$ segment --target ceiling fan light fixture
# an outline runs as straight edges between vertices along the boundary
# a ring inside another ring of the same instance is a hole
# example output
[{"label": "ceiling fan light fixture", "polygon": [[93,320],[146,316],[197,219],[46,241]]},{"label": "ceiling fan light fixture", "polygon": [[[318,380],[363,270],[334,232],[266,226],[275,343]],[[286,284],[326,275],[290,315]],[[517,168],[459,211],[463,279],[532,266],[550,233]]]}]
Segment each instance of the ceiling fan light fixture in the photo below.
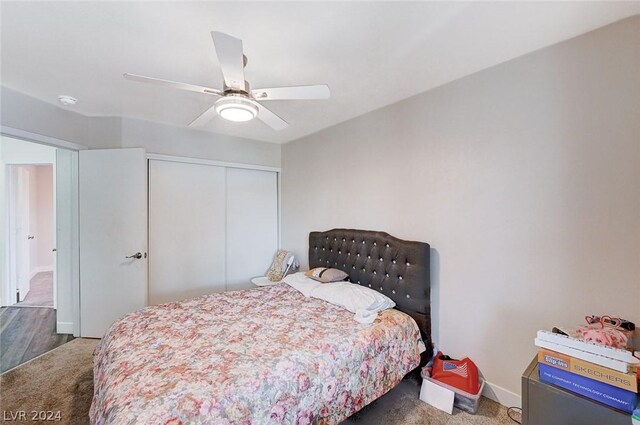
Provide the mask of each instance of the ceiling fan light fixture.
[{"label": "ceiling fan light fixture", "polygon": [[288,128],[288,123],[260,102],[278,100],[299,100],[328,99],[330,95],[329,87],[325,84],[266,88],[251,90],[250,85],[245,78],[244,69],[247,63],[247,59],[243,51],[243,44],[241,40],[230,35],[213,30],[211,34],[222,73],[223,81],[223,90],[129,73],[125,73],[124,77],[129,80],[189,91],[206,95],[220,97],[213,105],[209,104],[206,110],[189,123],[189,127],[195,127],[203,125],[210,121],[216,114],[227,120],[237,122],[245,122],[257,118],[274,130],[279,131]]},{"label": "ceiling fan light fixture", "polygon": [[227,120],[237,122],[243,122],[250,121],[258,115],[258,108],[252,102],[242,98],[233,96],[224,97],[216,102],[215,109],[218,115]]}]

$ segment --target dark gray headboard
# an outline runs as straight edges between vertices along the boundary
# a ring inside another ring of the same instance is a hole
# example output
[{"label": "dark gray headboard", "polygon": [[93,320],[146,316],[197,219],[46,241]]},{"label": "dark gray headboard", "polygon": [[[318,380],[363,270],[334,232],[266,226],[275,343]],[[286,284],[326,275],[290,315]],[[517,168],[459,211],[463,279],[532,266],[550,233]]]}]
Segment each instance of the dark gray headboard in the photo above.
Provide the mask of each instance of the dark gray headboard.
[{"label": "dark gray headboard", "polygon": [[309,267],[329,267],[341,269],[349,274],[350,281],[377,290],[392,299],[396,304],[397,309],[411,316],[418,324],[429,355],[431,350],[430,289],[430,247],[427,243],[402,240],[383,232],[349,229],[334,229],[324,232],[311,232],[309,236]]}]

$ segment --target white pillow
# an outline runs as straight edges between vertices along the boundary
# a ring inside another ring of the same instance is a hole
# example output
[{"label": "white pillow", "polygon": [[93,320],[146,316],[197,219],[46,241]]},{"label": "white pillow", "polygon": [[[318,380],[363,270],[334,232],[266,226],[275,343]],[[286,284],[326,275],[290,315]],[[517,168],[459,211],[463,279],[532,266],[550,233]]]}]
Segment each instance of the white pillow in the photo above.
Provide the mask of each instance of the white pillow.
[{"label": "white pillow", "polygon": [[304,272],[299,272],[290,274],[283,278],[283,282],[284,282],[295,289],[302,293],[305,297],[309,297],[311,293],[316,287],[323,286],[323,284],[317,281],[306,276]]},{"label": "white pillow", "polygon": [[386,296],[366,287],[360,285],[347,282],[334,282],[332,283],[320,284],[310,292],[310,296],[316,298],[321,299],[330,303],[343,307],[351,312],[355,313],[359,310],[366,310],[375,313],[391,308],[395,307],[395,302]]}]

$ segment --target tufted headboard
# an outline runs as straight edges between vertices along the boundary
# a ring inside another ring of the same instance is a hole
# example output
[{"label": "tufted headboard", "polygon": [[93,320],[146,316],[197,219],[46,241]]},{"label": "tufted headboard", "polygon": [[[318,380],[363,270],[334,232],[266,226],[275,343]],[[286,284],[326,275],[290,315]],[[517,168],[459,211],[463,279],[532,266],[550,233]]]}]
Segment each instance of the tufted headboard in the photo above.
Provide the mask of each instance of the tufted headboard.
[{"label": "tufted headboard", "polygon": [[325,232],[311,232],[309,236],[309,267],[329,267],[341,269],[349,274],[350,281],[377,290],[392,299],[396,304],[397,309],[409,315],[417,322],[427,349],[427,358],[431,352],[430,287],[430,247],[427,243],[402,240],[383,232],[349,229],[333,229]]}]

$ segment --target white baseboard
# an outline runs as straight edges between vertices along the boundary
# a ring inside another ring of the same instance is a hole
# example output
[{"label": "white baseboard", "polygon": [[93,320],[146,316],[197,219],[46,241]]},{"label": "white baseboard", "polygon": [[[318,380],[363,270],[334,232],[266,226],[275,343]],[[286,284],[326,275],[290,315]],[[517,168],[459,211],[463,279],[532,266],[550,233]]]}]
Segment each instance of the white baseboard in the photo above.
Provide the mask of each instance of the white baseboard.
[{"label": "white baseboard", "polygon": [[495,401],[506,407],[521,407],[522,403],[521,396],[504,388],[486,381],[482,395]]},{"label": "white baseboard", "polygon": [[57,321],[57,327],[56,332],[59,334],[73,334],[74,327],[72,322],[61,322]]}]

